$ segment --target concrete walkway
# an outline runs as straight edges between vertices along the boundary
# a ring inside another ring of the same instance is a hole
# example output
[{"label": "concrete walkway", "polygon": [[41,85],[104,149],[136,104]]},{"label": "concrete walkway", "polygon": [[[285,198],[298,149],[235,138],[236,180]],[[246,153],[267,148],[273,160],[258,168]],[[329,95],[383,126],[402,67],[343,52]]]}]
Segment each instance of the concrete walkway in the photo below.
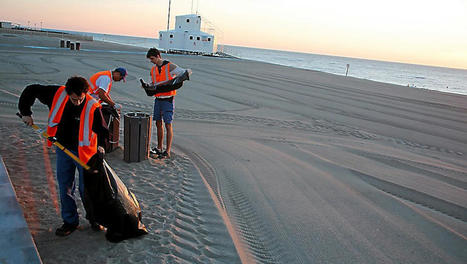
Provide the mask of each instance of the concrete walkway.
[{"label": "concrete walkway", "polygon": [[3,264],[42,263],[23,215],[23,212],[16,198],[15,192],[10,180],[9,176],[2,158],[0,157],[0,240],[0,263]]}]

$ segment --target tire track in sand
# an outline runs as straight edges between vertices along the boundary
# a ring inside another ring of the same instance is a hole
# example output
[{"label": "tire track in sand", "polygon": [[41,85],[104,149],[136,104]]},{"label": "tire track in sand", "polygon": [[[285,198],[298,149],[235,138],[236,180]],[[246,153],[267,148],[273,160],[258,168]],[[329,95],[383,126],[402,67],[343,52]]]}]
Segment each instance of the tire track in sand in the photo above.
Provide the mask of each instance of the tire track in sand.
[{"label": "tire track in sand", "polygon": [[240,190],[240,189],[234,182],[227,178],[223,179],[222,184],[218,179],[215,169],[210,163],[196,153],[177,146],[177,148],[182,150],[193,162],[198,169],[205,183],[206,187],[210,190],[212,198],[217,206],[228,228],[237,250],[243,263],[261,263],[265,264],[280,263],[288,263],[293,262],[288,254],[281,247],[270,234],[251,205],[248,199]]},{"label": "tire track in sand", "polygon": [[[141,239],[146,246],[144,256],[134,256],[129,263],[139,263],[143,262],[154,263],[240,263],[223,221],[219,215],[203,183],[191,161],[184,156],[174,154],[170,160],[160,160],[150,159],[146,161],[132,164],[130,170],[127,165],[114,159],[121,159],[121,150],[108,154],[108,159],[114,169],[136,196],[142,208],[143,220],[150,233]],[[139,243],[126,245],[125,250],[129,253],[140,250]],[[151,262],[147,262],[149,255]],[[105,253],[106,248],[100,253]]]}]

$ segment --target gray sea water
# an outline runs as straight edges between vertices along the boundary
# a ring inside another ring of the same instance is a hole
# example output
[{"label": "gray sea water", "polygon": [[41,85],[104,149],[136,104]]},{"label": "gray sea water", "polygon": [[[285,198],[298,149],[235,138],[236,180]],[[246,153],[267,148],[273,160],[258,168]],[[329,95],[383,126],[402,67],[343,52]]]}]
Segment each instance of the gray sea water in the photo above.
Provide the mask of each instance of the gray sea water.
[{"label": "gray sea water", "polygon": [[241,58],[307,69],[320,71],[340,75],[345,75],[347,70],[347,64],[349,65],[348,76],[401,85],[411,88],[421,88],[451,93],[455,93],[467,95],[467,70],[401,63],[353,58],[303,53],[252,48],[224,45],[224,52]]}]

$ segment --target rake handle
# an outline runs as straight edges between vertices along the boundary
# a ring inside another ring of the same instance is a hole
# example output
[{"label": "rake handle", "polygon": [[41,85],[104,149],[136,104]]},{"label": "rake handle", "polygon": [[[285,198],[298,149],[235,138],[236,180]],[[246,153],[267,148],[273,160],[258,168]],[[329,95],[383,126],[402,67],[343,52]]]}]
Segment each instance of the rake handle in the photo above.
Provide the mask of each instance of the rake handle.
[{"label": "rake handle", "polygon": [[[56,146],[64,152],[70,157],[74,160],[85,169],[88,170],[90,170],[90,166],[89,166],[80,159],[77,156],[67,149],[61,144],[52,137],[49,136],[46,131],[42,131],[42,133],[41,130],[37,125],[33,124],[32,127],[34,130],[40,132],[42,136],[49,140]],[[16,113],[17,116],[21,118],[23,117],[20,113]]]}]

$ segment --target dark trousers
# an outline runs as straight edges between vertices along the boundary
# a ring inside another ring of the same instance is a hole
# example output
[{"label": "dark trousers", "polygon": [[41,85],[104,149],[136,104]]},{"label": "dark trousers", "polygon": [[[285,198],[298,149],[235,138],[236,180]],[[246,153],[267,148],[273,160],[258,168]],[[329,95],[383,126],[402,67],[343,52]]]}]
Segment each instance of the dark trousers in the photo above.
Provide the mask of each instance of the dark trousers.
[{"label": "dark trousers", "polygon": [[[60,197],[61,205],[61,215],[64,222],[69,224],[76,225],[79,223],[79,216],[77,210],[76,199],[74,194],[76,185],[75,176],[76,169],[78,169],[79,175],[79,183],[78,187],[82,200],[84,197],[84,192],[83,169],[79,164],[61,150],[56,147],[57,161],[57,177],[59,188]],[[72,151],[77,157],[79,153]]]}]

